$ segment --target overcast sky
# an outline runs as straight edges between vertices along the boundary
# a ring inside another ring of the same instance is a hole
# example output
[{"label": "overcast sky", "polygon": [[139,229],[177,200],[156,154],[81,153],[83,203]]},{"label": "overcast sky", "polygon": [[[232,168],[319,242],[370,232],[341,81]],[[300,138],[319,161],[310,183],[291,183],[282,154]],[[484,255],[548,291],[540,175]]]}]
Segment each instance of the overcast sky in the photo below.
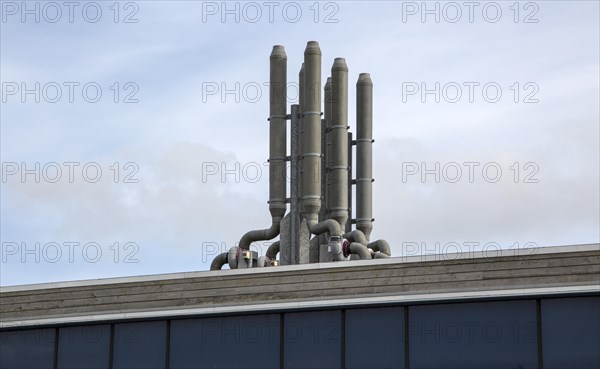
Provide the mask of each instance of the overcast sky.
[{"label": "overcast sky", "polygon": [[[600,204],[599,193],[599,79],[599,3],[595,1],[489,2],[428,2],[425,10],[421,2],[227,2],[180,1],[94,2],[55,3],[2,1],[0,49],[2,91],[1,118],[1,286],[9,285],[187,271],[207,270],[214,255],[235,245],[246,230],[268,227],[268,105],[269,55],[274,44],[284,45],[288,56],[289,104],[297,102],[296,80],[307,41],[318,40],[323,53],[323,82],[335,57],[345,57],[349,68],[350,127],[355,132],[355,84],[360,72],[370,72],[374,83],[374,228],[371,239],[388,239],[394,255],[599,243]],[[263,254],[267,243],[255,246]]]}]

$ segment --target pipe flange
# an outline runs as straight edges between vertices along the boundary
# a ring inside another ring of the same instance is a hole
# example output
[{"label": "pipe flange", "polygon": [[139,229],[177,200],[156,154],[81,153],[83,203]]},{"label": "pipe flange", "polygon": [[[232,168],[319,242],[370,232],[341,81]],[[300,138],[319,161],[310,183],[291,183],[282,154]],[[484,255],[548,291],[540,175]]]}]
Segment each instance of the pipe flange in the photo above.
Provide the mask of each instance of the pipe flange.
[{"label": "pipe flange", "polygon": [[342,251],[345,258],[349,257],[351,253],[350,250],[350,243],[347,239],[343,239],[342,244]]}]

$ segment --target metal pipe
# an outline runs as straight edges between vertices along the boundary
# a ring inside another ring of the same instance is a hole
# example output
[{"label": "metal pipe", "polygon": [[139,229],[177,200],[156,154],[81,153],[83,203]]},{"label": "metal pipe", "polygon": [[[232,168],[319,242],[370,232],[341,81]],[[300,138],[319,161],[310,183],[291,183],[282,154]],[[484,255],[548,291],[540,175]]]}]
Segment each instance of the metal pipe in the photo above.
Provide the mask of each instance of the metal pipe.
[{"label": "metal pipe", "polygon": [[304,63],[302,63],[299,73],[299,102],[298,107],[299,117],[298,122],[299,126],[298,145],[299,150],[298,165],[299,170],[298,175],[298,200],[299,210],[300,214],[303,214],[303,185],[302,181],[303,163],[302,157],[303,153],[303,142],[304,130],[303,121],[304,99],[304,91],[305,87],[304,76]]},{"label": "metal pipe", "polygon": [[286,211],[286,160],[287,138],[286,113],[287,95],[286,91],[287,81],[287,57],[283,46],[275,45],[270,56],[270,115],[269,119],[270,125],[270,132],[269,181],[269,209],[272,219],[272,226],[267,229],[250,231],[243,235],[239,244],[240,248],[247,250],[252,242],[262,240],[269,240],[277,236],[280,231],[280,222]]},{"label": "metal pipe", "polygon": [[324,195],[325,199],[326,217],[327,219],[331,218],[330,209],[332,208],[331,199],[332,199],[331,194],[331,175],[330,171],[331,165],[331,135],[330,131],[332,119],[332,107],[331,103],[332,99],[331,88],[331,77],[328,77],[324,87],[324,113],[326,138],[325,141],[325,169],[326,177],[325,175],[326,190]]},{"label": "metal pipe", "polygon": [[354,230],[352,231],[344,234],[343,237],[351,242],[357,242],[367,246],[368,243],[368,239],[367,241],[366,237],[362,231],[358,230]]},{"label": "metal pipe", "polygon": [[348,140],[347,136],[348,128],[348,68],[344,58],[336,58],[331,69],[332,76],[331,85],[331,119],[330,128],[331,144],[328,161],[329,165],[328,169],[330,174],[331,188],[329,195],[331,198],[329,211],[330,215],[329,217],[338,221],[342,229],[345,229],[348,218]]},{"label": "metal pipe", "polygon": [[321,167],[322,163],[321,140],[321,52],[318,42],[309,40],[304,55],[304,95],[302,112],[304,129],[302,142],[303,180],[303,209],[309,231],[317,235],[329,232],[330,244],[341,243],[342,230],[338,222],[330,218],[318,224],[318,215],[321,205]]},{"label": "metal pipe", "polygon": [[210,270],[221,270],[224,265],[227,264],[228,260],[228,252],[225,252],[220,254],[216,257],[213,260],[210,267]]},{"label": "metal pipe", "polygon": [[236,269],[238,268],[240,253],[241,248],[237,246],[231,247],[227,255],[228,262],[230,269]]},{"label": "metal pipe", "polygon": [[372,249],[374,252],[378,252],[387,255],[388,257],[391,256],[391,249],[387,241],[380,239],[381,240],[374,241],[370,243],[368,243],[367,247]]},{"label": "metal pipe", "polygon": [[269,207],[271,214],[274,218],[284,216],[287,208],[286,203],[286,163],[287,141],[287,87],[287,56],[283,46],[275,45],[270,57],[270,115],[269,119],[270,125],[270,134],[269,181],[270,185],[269,194]]},{"label": "metal pipe", "polygon": [[276,241],[270,245],[265,254],[265,255],[258,258],[257,265],[259,267],[264,267],[277,265],[276,260],[277,254],[279,253],[280,249],[280,241]]},{"label": "metal pipe", "polygon": [[357,89],[357,103],[356,108],[357,129],[356,182],[356,229],[362,231],[368,240],[372,230],[372,184],[373,180],[372,175],[372,119],[373,97],[373,85],[369,73],[361,73],[356,85]]},{"label": "metal pipe", "polygon": [[276,241],[270,245],[266,252],[266,257],[272,260],[276,259],[276,257],[280,250],[280,241]]},{"label": "metal pipe", "polygon": [[372,259],[372,256],[367,247],[363,244],[355,242],[354,242],[350,244],[350,253],[358,255],[361,260],[368,260]]},{"label": "metal pipe", "polygon": [[347,178],[348,188],[347,192],[348,196],[348,220],[345,227],[344,232],[351,232],[352,228],[352,215],[353,201],[352,197],[353,193],[352,186],[353,186],[352,181],[353,175],[352,171],[353,163],[353,136],[352,132],[347,132],[348,140],[348,144],[347,142],[348,150],[347,156],[348,164],[348,174]]}]

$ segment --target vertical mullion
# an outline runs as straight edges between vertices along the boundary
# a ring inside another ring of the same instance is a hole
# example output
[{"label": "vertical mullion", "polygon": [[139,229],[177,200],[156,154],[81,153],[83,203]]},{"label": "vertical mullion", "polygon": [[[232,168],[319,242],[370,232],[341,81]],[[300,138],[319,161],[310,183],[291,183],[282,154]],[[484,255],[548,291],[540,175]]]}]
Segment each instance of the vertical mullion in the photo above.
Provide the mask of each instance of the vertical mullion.
[{"label": "vertical mullion", "polygon": [[543,369],[543,357],[542,334],[542,330],[541,307],[541,301],[540,299],[536,299],[536,307],[537,329],[537,345],[538,363],[538,367],[539,369]]},{"label": "vertical mullion", "polygon": [[345,330],[346,324],[346,310],[342,308],[341,313],[341,364],[341,369],[345,369],[345,341],[346,334]]},{"label": "vertical mullion", "polygon": [[280,313],[280,346],[279,361],[279,365],[280,369],[284,369],[284,340],[285,334],[284,325],[285,323],[284,312]]},{"label": "vertical mullion", "polygon": [[58,359],[59,339],[59,327],[56,327],[55,330],[55,337],[54,348],[53,367],[54,369],[58,369]]},{"label": "vertical mullion", "polygon": [[404,306],[404,343],[403,341],[404,349],[404,367],[405,369],[409,369],[409,314],[409,306]]},{"label": "vertical mullion", "polygon": [[166,320],[166,343],[165,350],[166,348],[165,361],[165,369],[169,369],[170,365],[170,344],[171,338],[170,340],[171,332],[171,320]]},{"label": "vertical mullion", "polygon": [[114,351],[114,342],[115,336],[114,332],[115,328],[115,324],[110,324],[109,348],[109,369],[113,369]]}]

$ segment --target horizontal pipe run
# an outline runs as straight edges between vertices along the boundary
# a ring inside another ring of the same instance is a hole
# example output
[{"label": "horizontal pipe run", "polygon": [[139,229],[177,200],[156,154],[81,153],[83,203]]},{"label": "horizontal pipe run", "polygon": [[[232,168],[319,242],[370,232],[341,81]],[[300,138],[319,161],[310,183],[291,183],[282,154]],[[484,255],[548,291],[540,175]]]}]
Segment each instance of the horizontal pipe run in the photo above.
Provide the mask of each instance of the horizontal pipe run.
[{"label": "horizontal pipe run", "polygon": [[372,256],[367,247],[363,244],[355,242],[354,242],[350,244],[350,253],[358,255],[361,260],[368,260],[372,259]]},{"label": "horizontal pipe run", "polygon": [[368,243],[366,237],[362,231],[358,230],[354,230],[352,231],[344,234],[343,237],[351,242],[357,242],[367,246]]}]

